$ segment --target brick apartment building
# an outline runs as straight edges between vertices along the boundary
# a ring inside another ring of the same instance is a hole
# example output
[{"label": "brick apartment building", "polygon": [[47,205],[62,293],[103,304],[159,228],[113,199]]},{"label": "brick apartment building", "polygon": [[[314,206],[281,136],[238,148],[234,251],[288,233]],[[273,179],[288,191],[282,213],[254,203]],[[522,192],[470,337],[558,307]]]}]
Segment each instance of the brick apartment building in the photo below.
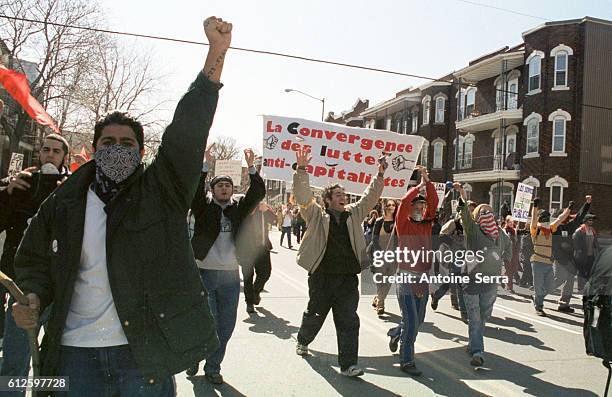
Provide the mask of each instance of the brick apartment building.
[{"label": "brick apartment building", "polygon": [[[612,56],[612,21],[586,17],[582,19],[549,22],[523,33],[523,43],[512,47],[505,47],[472,61],[465,67],[430,83],[398,92],[395,97],[361,111],[361,125],[353,118],[353,124],[407,134],[418,134],[426,139],[420,158],[420,163],[426,165],[434,181],[456,180],[464,183],[471,200],[490,203],[497,211],[505,200],[512,206],[518,181],[532,185],[547,208],[554,210],[565,206],[572,200],[581,205],[586,194],[594,195],[592,210],[599,218],[598,227],[603,230],[612,230],[612,172],[612,64],[608,61]],[[329,117],[328,121],[348,124],[346,120]]]}]

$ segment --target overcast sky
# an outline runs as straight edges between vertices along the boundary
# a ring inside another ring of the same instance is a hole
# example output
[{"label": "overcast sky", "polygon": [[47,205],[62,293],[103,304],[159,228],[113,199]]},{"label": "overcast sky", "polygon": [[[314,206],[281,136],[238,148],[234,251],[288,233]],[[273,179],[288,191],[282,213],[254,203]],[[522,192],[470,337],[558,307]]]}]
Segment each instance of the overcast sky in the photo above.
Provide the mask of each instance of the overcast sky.
[{"label": "overcast sky", "polygon": [[[101,0],[111,28],[119,30],[202,41],[206,41],[201,22],[212,14],[234,23],[232,46],[272,51],[437,77],[466,66],[469,61],[506,45],[511,46],[521,43],[521,33],[544,22],[540,19],[476,5],[460,0],[396,0],[291,1],[215,0],[200,1],[182,0],[156,2],[140,0]],[[371,105],[393,97],[397,91],[427,82],[423,80],[257,54],[230,51],[227,55],[222,80],[224,84],[211,134],[235,137],[242,146],[251,146],[261,153],[262,114],[290,116],[320,120],[321,103],[296,93],[284,93],[285,88],[299,89],[317,97],[325,97],[327,111],[340,112],[351,108],[358,98],[369,99]],[[202,67],[207,49],[201,46],[137,39],[137,45],[154,53],[160,70],[169,75],[159,94],[163,100],[169,100],[168,109],[173,110],[177,100]],[[612,19],[612,0],[585,1],[565,0],[529,1],[473,0],[474,3],[485,4],[553,20],[581,18],[585,16]]]}]

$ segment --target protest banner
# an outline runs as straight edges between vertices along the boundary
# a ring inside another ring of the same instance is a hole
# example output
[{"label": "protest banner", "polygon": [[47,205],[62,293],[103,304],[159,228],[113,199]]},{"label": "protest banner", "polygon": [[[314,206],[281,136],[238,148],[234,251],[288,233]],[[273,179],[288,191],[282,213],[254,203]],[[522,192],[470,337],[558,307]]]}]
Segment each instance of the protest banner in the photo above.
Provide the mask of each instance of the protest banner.
[{"label": "protest banner", "polygon": [[14,176],[20,172],[23,168],[24,154],[18,153],[12,153],[11,156],[8,172],[9,177],[10,176]]},{"label": "protest banner", "polygon": [[433,182],[435,186],[436,192],[438,196],[438,208],[443,208],[444,204],[445,195],[446,189],[446,185],[445,183]]},{"label": "protest banner", "polygon": [[240,186],[242,177],[242,160],[215,160],[215,176],[224,175],[230,176],[232,178],[234,186]]},{"label": "protest banner", "polygon": [[522,222],[526,222],[529,217],[529,211],[534,190],[534,187],[522,183],[518,183],[517,191],[512,212],[512,216],[515,221]]},{"label": "protest banner", "polygon": [[401,198],[406,193],[409,181],[425,138],[414,135],[403,135],[388,131],[349,127],[343,125],[318,122],[303,119],[277,116],[263,116],[263,157],[262,174],[265,178],[286,181],[291,181],[296,165],[295,151],[303,148],[311,152],[312,160],[307,168],[311,186],[321,188],[333,183],[341,183],[347,193],[361,195],[377,173],[379,156],[385,152],[389,166],[385,175],[385,186],[382,197]]}]

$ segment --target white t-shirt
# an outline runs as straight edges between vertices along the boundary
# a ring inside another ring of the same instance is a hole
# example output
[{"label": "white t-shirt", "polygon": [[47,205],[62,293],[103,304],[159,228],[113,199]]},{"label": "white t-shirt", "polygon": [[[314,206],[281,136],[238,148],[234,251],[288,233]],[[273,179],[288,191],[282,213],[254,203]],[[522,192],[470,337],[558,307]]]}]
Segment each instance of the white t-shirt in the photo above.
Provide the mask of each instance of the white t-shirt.
[{"label": "white t-shirt", "polygon": [[[224,215],[223,211],[221,211],[220,231],[213,245],[208,252],[206,257],[202,260],[196,260],[198,268],[212,270],[227,270],[229,271],[238,269],[239,265],[236,253],[236,249],[232,234],[232,225],[230,219]],[[226,208],[228,204],[221,205],[222,209]]]},{"label": "white t-shirt", "polygon": [[106,226],[107,216],[104,210],[105,205],[91,188],[87,195],[87,201],[82,248],[78,273],[62,339],[62,345],[80,347],[103,347],[123,345],[128,344],[115,307],[108,276],[106,256]]},{"label": "white t-shirt", "polygon": [[282,226],[285,227],[290,227],[292,222],[292,217],[290,213],[288,211],[284,216],[283,222]]}]

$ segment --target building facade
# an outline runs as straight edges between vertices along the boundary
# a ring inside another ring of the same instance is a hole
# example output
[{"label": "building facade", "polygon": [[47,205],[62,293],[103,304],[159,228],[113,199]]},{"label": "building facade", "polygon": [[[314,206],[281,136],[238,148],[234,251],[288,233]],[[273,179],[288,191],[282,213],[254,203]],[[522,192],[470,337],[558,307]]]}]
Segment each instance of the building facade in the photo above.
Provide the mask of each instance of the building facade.
[{"label": "building facade", "polygon": [[406,134],[416,134],[426,138],[420,157],[421,164],[426,165],[433,180],[441,182],[451,180],[463,182],[472,201],[490,203],[497,212],[505,201],[512,207],[518,182],[535,186],[537,195],[548,209],[556,211],[574,200],[579,206],[587,193],[594,196],[592,211],[600,218],[599,227],[608,230],[612,229],[612,204],[607,198],[612,192],[612,66],[608,60],[612,53],[612,22],[586,17],[582,19],[546,23],[524,33],[522,43],[513,47],[505,47],[472,61],[465,67],[436,81],[398,92],[395,97],[366,109],[361,114],[363,126]]}]

